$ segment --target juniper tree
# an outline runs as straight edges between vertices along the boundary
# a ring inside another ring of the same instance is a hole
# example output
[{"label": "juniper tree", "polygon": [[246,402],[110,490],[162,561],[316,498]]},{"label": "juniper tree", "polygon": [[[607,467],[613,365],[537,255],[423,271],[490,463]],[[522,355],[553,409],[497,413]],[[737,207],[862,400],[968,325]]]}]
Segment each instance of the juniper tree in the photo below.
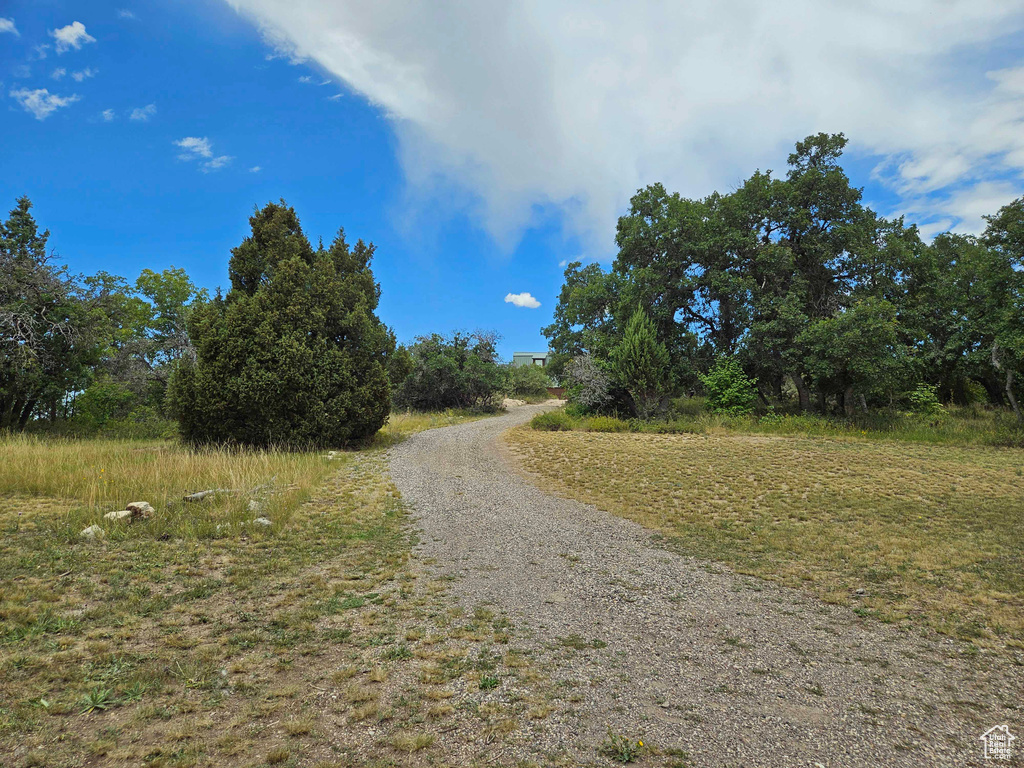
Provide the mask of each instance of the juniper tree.
[{"label": "juniper tree", "polygon": [[172,378],[171,399],[185,438],[201,442],[233,442],[251,445],[340,445],[370,437],[387,421],[391,399],[386,364],[395,347],[394,336],[375,315],[380,293],[370,268],[375,246],[359,241],[350,248],[342,230],[328,248],[310,246],[294,210],[283,202],[258,209],[250,219],[252,234],[233,250],[229,265],[232,289],[193,311],[187,327],[195,350],[195,362],[183,361]]}]

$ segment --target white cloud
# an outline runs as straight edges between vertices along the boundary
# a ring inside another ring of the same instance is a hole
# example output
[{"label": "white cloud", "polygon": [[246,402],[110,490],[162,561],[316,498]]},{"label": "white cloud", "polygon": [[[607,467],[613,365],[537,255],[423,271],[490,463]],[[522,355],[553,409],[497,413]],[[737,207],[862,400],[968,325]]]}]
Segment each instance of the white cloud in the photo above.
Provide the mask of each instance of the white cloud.
[{"label": "white cloud", "polygon": [[51,74],[51,78],[56,80],[60,80],[67,74],[67,70],[64,68],[55,68]]},{"label": "white cloud", "polygon": [[0,34],[6,33],[10,33],[16,36],[21,36],[17,29],[13,18],[8,18],[0,17]]},{"label": "white cloud", "polygon": [[150,104],[145,106],[132,109],[129,114],[129,119],[133,121],[140,121],[144,122],[149,120],[157,111],[155,104]]},{"label": "white cloud", "polygon": [[102,119],[106,122],[110,122],[114,120],[116,115],[114,109],[105,109],[101,114]]},{"label": "white cloud", "polygon": [[53,30],[49,33],[55,40],[55,46],[57,54],[61,54],[71,49],[79,50],[83,44],[96,42],[95,38],[88,34],[84,25],[81,22],[75,21],[73,23],[64,27]]},{"label": "white cloud", "polygon": [[97,71],[88,67],[82,70],[73,72],[71,76],[75,81],[81,83],[86,79],[94,77]]},{"label": "white cloud", "polygon": [[858,4],[842,0],[693,0],[683,3],[504,2],[500,0],[366,3],[325,0],[228,0],[255,20],[274,49],[294,60],[311,60],[380,108],[398,135],[400,158],[413,191],[426,195],[441,183],[472,192],[473,213],[498,240],[511,247],[525,227],[558,210],[570,234],[581,234],[588,249],[610,252],[615,222],[638,187],[658,180],[690,197],[730,188],[758,167],[782,171],[793,142],[817,131],[845,132],[853,141],[849,150],[883,159],[878,178],[906,198],[1024,170],[1024,106],[1016,74],[985,76],[999,52],[1019,54],[1014,44],[1024,27],[1024,0],[867,0]]},{"label": "white cloud", "polygon": [[48,52],[51,46],[47,44],[38,44],[33,47],[33,56],[30,57],[30,60],[42,60],[47,58]]},{"label": "white cloud", "polygon": [[250,173],[257,173],[261,171],[262,170],[261,166],[257,165],[249,168]]},{"label": "white cloud", "polygon": [[310,84],[314,81],[313,80],[312,76],[307,75],[303,76],[300,76],[298,79],[299,83]]},{"label": "white cloud", "polygon": [[125,9],[118,9],[117,14],[118,18],[130,20],[134,20],[138,18],[131,10]]},{"label": "white cloud", "polygon": [[220,169],[230,162],[233,158],[225,155],[214,156],[211,143],[207,137],[186,137],[173,143],[184,151],[177,156],[182,161],[199,161],[201,171],[206,172]]},{"label": "white cloud", "polygon": [[78,101],[80,97],[76,95],[64,97],[49,93],[47,89],[19,89],[10,92],[10,96],[16,100],[26,111],[30,113],[38,120],[42,121],[55,111]]},{"label": "white cloud", "polygon": [[528,292],[523,292],[518,294],[508,293],[504,299],[505,303],[510,303],[518,307],[534,309],[540,307],[541,303]]}]

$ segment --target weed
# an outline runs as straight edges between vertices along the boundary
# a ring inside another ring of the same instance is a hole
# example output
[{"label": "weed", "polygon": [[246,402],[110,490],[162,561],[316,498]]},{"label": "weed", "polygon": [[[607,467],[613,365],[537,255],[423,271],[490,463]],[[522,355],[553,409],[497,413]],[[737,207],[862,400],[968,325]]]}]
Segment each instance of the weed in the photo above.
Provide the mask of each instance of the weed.
[{"label": "weed", "polygon": [[116,705],[117,701],[112,690],[106,688],[94,687],[87,692],[80,698],[80,714],[87,714],[99,711],[104,711]]},{"label": "weed", "polygon": [[599,754],[621,763],[631,763],[636,761],[645,750],[645,746],[642,740],[632,740],[614,732],[609,728],[605,739],[598,748]]}]

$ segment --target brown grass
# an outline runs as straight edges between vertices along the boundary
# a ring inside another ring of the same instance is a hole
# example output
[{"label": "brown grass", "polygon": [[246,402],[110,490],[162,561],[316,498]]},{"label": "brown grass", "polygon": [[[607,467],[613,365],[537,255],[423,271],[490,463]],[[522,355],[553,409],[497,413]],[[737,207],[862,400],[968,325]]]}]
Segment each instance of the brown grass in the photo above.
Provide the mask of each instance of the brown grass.
[{"label": "brown grass", "polygon": [[826,599],[854,606],[858,613],[892,621],[921,622],[949,634],[984,644],[1024,646],[1024,451],[848,440],[737,435],[665,435],[538,432],[523,428],[509,432],[509,442],[525,467],[559,492],[585,501],[663,533],[670,544],[688,555],[721,561],[738,570],[809,590]]},{"label": "brown grass", "polygon": [[[492,632],[470,640],[467,620],[452,620],[443,591],[419,582],[409,569],[410,533],[401,500],[386,476],[382,452],[376,447],[330,459],[319,453],[193,451],[174,444],[15,438],[0,441],[0,765],[189,767],[193,766],[429,763],[444,755],[439,732],[452,744],[477,744],[485,751],[493,719],[462,708],[430,709],[458,689],[475,691],[473,667],[445,660],[476,657],[510,631],[502,616],[491,620]],[[178,500],[183,491],[214,487],[255,487],[274,480],[259,512],[249,511],[246,498],[220,497],[188,506]],[[101,512],[142,498],[158,507],[155,518],[129,525],[102,520]],[[398,416],[384,445],[431,424],[457,422],[464,414]],[[444,673],[431,698],[417,682],[423,670],[441,662]],[[105,540],[87,543],[77,536],[83,525],[98,521],[108,530]],[[269,515],[272,527],[252,526],[254,514]],[[501,676],[522,673],[499,666]]]}]

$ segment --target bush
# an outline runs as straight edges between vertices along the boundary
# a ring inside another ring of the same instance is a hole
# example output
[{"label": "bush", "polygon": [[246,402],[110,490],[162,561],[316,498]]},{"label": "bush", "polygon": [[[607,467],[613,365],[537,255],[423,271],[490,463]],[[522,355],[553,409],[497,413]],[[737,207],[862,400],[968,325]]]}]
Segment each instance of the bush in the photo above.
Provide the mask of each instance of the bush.
[{"label": "bush", "polygon": [[423,411],[432,411],[450,408],[477,409],[493,409],[502,390],[504,374],[497,362],[496,344],[498,335],[490,333],[467,334],[456,332],[448,337],[437,334],[420,337],[410,349],[412,369],[395,398],[397,405]]},{"label": "bush", "polygon": [[701,416],[706,411],[706,400],[702,397],[680,397],[672,400],[670,406],[670,412],[672,416],[682,418],[693,418]]},{"label": "bush", "polygon": [[630,423],[616,417],[606,416],[593,416],[583,422],[583,427],[586,431],[616,433],[632,431]]},{"label": "bush", "polygon": [[568,415],[562,411],[557,410],[536,415],[531,421],[530,425],[532,429],[544,431],[570,431],[574,429],[576,422]]},{"label": "bush", "polygon": [[505,368],[505,380],[504,391],[509,397],[522,398],[529,398],[546,397],[552,382],[543,367],[534,365],[517,366],[509,363]]},{"label": "bush", "polygon": [[574,358],[565,364],[563,376],[569,402],[585,413],[596,413],[609,406],[612,402],[611,381],[608,375],[590,355],[582,355]]},{"label": "bush", "polygon": [[740,366],[734,359],[719,359],[709,373],[700,377],[705,389],[708,407],[712,412],[735,416],[746,415],[753,412],[757,397],[756,382],[745,374]]},{"label": "bush", "polygon": [[228,269],[232,286],[227,295],[194,309],[187,328],[196,350],[196,361],[179,366],[172,378],[168,398],[186,439],[195,442],[237,443],[251,445],[340,445],[370,437],[384,424],[390,411],[390,391],[385,365],[394,348],[394,337],[374,314],[380,294],[369,265],[375,248],[360,241],[351,250],[341,231],[329,248],[311,248],[293,209],[283,204],[269,204],[250,218],[252,234],[233,250]]},{"label": "bush", "polygon": [[112,420],[125,419],[140,402],[140,398],[124,384],[106,379],[102,379],[90,385],[74,401],[74,420],[79,428],[85,431],[93,431],[101,428]]},{"label": "bush", "polygon": [[907,399],[913,411],[930,415],[941,415],[945,410],[937,395],[937,386],[921,383],[915,389],[907,394]]}]

